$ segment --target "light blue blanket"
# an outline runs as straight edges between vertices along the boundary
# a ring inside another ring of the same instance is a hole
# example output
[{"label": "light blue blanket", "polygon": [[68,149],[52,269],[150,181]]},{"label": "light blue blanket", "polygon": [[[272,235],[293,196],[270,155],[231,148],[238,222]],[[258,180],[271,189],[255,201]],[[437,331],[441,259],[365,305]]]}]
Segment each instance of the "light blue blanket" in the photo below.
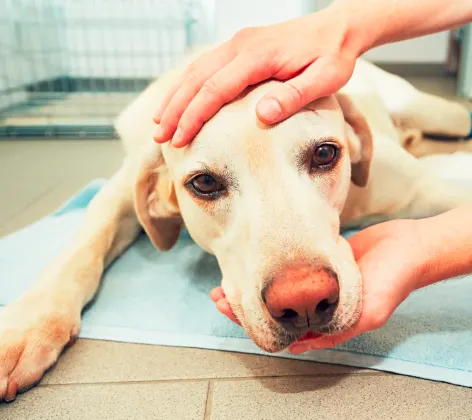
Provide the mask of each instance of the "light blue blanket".
[{"label": "light blue blanket", "polygon": [[[219,283],[220,273],[214,258],[206,254],[184,233],[175,248],[167,253],[158,253],[144,235],[117,261],[107,270],[96,300],[84,313],[81,337],[129,342],[216,349],[263,354],[247,337],[243,330],[218,313],[209,297],[210,290]],[[296,357],[286,352],[276,356],[371,368],[472,387],[472,275],[429,287],[413,294],[401,305],[386,326],[376,331],[362,335],[332,350],[315,351]],[[54,214],[23,230],[0,240],[0,306],[12,301],[30,285],[39,271],[67,242],[80,222],[86,206],[105,181],[97,181],[90,184]]]}]

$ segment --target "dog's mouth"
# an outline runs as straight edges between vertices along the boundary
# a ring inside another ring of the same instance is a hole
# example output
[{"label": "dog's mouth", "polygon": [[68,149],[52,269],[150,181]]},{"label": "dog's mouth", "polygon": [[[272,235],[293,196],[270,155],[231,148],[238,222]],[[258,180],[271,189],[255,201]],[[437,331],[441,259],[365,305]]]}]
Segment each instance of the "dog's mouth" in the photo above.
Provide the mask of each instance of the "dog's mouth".
[{"label": "dog's mouth", "polygon": [[251,328],[245,328],[248,335],[257,346],[268,353],[278,353],[283,351],[292,345],[301,343],[305,341],[310,341],[321,337],[325,334],[314,332],[309,330],[301,334],[293,334],[281,333],[280,331],[267,335],[260,336],[260,335],[254,333]]},{"label": "dog's mouth", "polygon": [[323,336],[323,335],[324,334],[311,331],[307,331],[304,335],[297,340],[296,339],[296,343],[300,343],[305,341],[317,339]]},{"label": "dog's mouth", "polygon": [[[248,335],[256,345],[265,351],[272,353],[282,351],[292,345],[298,343],[305,341],[316,339],[325,335],[321,332],[308,329],[304,332],[296,333],[290,333],[279,326],[272,325],[271,333],[268,335],[274,337],[271,339],[262,339],[259,334],[255,333],[254,328],[241,321],[243,318],[241,315],[242,311],[240,307],[232,305],[228,303],[228,307],[232,312],[225,315],[231,317],[237,321],[237,323],[243,327]],[[239,315],[239,320],[237,315]]]}]

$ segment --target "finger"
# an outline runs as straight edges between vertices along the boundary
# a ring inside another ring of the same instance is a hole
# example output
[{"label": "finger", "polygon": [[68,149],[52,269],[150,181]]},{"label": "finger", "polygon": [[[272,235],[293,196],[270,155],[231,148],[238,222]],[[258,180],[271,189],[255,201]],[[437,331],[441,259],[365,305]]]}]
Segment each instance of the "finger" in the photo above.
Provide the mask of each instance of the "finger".
[{"label": "finger", "polygon": [[[193,61],[190,65],[188,65],[183,75],[180,76],[178,80],[174,83],[162,100],[159,105],[154,115],[153,119],[156,124],[159,124],[162,118],[162,116],[166,108],[177,91],[182,85],[189,73],[195,71],[194,68],[198,66],[202,59],[211,58],[210,53],[214,59],[217,55],[222,53],[222,49],[227,45],[224,44],[202,55],[197,59]],[[211,65],[206,67],[211,67],[212,63],[209,64]]]},{"label": "finger", "polygon": [[263,97],[256,106],[257,114],[260,120],[268,125],[282,121],[296,113],[297,111],[318,98],[330,95],[338,91],[347,81],[352,74],[353,66],[348,60],[343,60],[326,57],[320,57],[295,78],[287,81]]},{"label": "finger", "polygon": [[225,298],[225,295],[222,287],[221,286],[214,288],[210,293],[210,297],[212,300],[212,301],[216,303],[219,300]]},{"label": "finger", "polygon": [[159,104],[158,108],[154,115],[153,120],[156,124],[160,123],[162,116],[166,108],[174,95],[181,86],[185,79],[187,75],[185,72],[184,74],[180,76],[176,82],[170,88]]},{"label": "finger", "polygon": [[234,314],[229,304],[226,299],[220,299],[220,300],[216,302],[216,306],[219,312],[226,316],[232,321],[239,325],[241,325],[240,323]]},{"label": "finger", "polygon": [[170,140],[184,111],[206,81],[220,69],[232,60],[233,56],[232,50],[223,46],[212,52],[205,54],[187,69],[186,74],[183,80],[171,97],[168,102],[163,104],[163,111],[159,120],[159,124],[154,135],[155,141],[161,142]]},{"label": "finger", "polygon": [[184,112],[178,124],[178,129],[171,143],[176,147],[182,147],[190,143],[206,121],[207,121],[219,111],[221,107],[235,98],[248,87],[271,77],[271,66],[269,66],[262,60],[258,60],[249,54],[240,54],[233,60],[220,70],[204,83],[187,108]]}]

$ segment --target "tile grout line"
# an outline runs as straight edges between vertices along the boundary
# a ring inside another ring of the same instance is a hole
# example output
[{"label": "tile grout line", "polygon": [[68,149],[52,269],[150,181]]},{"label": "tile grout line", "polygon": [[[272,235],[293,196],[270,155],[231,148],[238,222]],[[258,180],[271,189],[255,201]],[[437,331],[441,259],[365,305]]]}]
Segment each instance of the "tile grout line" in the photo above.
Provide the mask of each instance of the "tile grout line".
[{"label": "tile grout line", "polygon": [[4,224],[5,227],[9,224],[10,224],[16,220],[25,213],[34,205],[46,196],[51,193],[56,186],[58,184],[53,184],[51,185],[50,185],[44,190],[39,194],[30,199],[23,207],[23,208],[10,217]]},{"label": "tile grout line", "polygon": [[204,420],[210,420],[211,416],[212,407],[213,399],[213,392],[214,384],[212,380],[211,380],[209,381],[208,382],[207,395],[206,399],[204,416]]},{"label": "tile grout line", "polygon": [[371,373],[337,374],[298,375],[285,376],[285,375],[262,376],[242,377],[201,378],[194,378],[151,380],[123,381],[91,382],[81,382],[59,383],[39,384],[38,387],[46,388],[53,387],[82,386],[118,385],[130,385],[153,384],[184,383],[189,383],[211,381],[209,382],[247,381],[264,380],[285,379],[289,380],[294,379],[309,379],[333,377],[346,376],[366,377],[377,376],[387,376],[389,372],[376,372]]}]

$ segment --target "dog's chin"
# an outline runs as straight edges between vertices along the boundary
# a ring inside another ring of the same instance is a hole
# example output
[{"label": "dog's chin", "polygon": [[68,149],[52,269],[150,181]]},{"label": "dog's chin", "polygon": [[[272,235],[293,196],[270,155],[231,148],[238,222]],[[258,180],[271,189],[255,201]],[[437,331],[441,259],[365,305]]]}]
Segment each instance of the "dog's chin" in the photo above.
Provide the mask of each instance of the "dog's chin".
[{"label": "dog's chin", "polygon": [[259,348],[268,353],[277,353],[282,351],[302,337],[303,333],[290,333],[280,328],[268,328],[268,331],[259,331],[249,326],[244,326],[246,332],[249,337]]},{"label": "dog's chin", "polygon": [[356,307],[350,310],[348,316],[345,311],[334,317],[333,321],[324,327],[313,330],[309,329],[303,332],[297,333],[288,332],[284,329],[269,324],[266,331],[258,331],[258,329],[243,325],[250,339],[260,348],[264,351],[270,353],[277,353],[284,350],[294,343],[318,338],[322,336],[326,336],[340,334],[353,327],[359,318],[361,304],[357,304]]}]

